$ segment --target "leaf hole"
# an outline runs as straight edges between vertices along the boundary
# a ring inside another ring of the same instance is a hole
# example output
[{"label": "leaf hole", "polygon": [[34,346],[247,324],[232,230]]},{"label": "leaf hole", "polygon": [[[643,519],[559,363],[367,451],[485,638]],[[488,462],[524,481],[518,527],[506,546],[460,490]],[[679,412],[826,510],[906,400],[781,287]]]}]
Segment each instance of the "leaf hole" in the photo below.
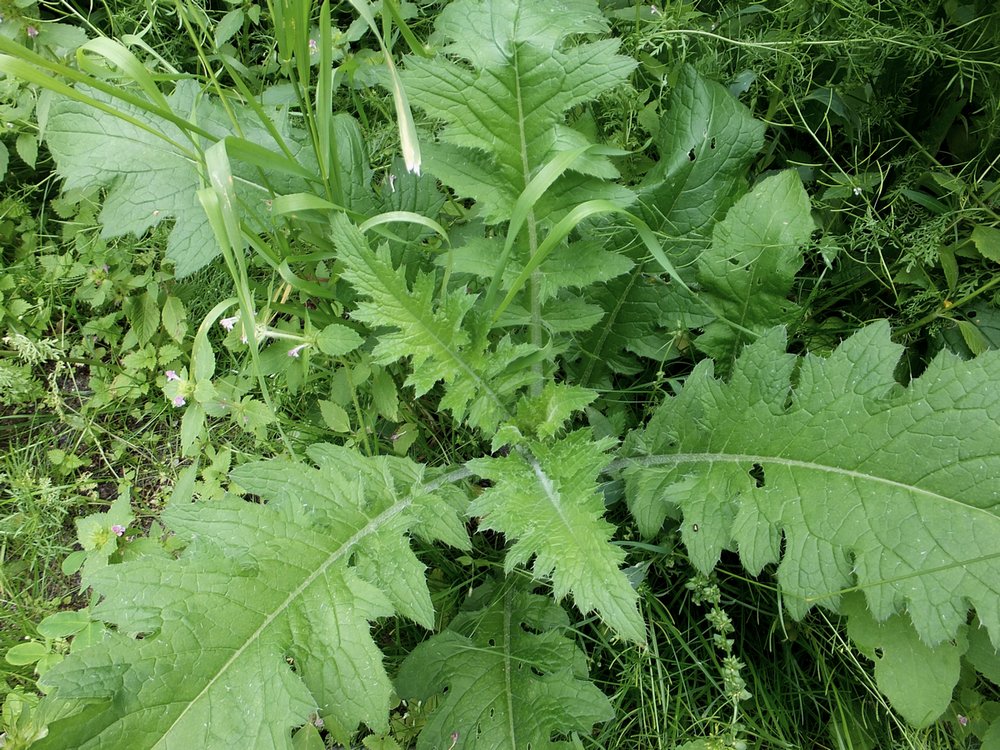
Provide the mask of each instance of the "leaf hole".
[{"label": "leaf hole", "polygon": [[696,159],[696,155],[697,157],[695,150],[692,148],[688,153],[688,155],[689,161],[694,162]]},{"label": "leaf hole", "polygon": [[758,488],[765,486],[765,475],[763,467],[758,463],[754,463],[748,474],[755,480],[755,486]]},{"label": "leaf hole", "polygon": [[495,647],[496,643],[495,639],[491,638],[488,641],[488,645],[491,647]]},{"label": "leaf hole", "polygon": [[716,138],[712,137],[709,144],[710,149],[714,150],[716,147]]}]

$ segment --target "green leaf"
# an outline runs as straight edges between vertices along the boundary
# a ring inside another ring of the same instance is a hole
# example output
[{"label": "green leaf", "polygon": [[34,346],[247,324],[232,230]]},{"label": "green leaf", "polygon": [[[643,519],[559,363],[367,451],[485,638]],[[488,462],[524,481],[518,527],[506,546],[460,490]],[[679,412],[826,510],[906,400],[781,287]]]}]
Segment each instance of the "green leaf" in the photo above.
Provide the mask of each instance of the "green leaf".
[{"label": "green leaf", "polygon": [[204,426],[206,413],[202,404],[195,402],[187,406],[181,421],[180,441],[183,455],[188,456],[193,455],[193,449],[202,433]]},{"label": "green leaf", "polygon": [[320,399],[319,404],[322,417],[328,428],[335,432],[346,433],[351,431],[350,418],[347,412],[339,405],[330,401]]},{"label": "green leaf", "polygon": [[790,383],[797,359],[785,353],[785,332],[775,328],[742,351],[728,384],[715,379],[711,362],[699,363],[677,397],[667,399],[643,431],[630,438],[636,464],[627,471],[628,500],[644,534],[653,534],[674,505],[684,513],[681,536],[697,569],[708,572],[725,549],[737,549],[745,566],[754,574],[775,562],[784,602],[794,617],[802,617],[814,603],[837,609],[842,592],[860,587],[876,620],[884,620],[905,607],[919,636],[931,647],[956,635],[974,605],[995,644],[1000,644],[1000,525],[996,478],[1000,473],[1000,392],[994,386],[1000,376],[1000,355],[990,351],[969,362],[943,352],[904,390],[892,376],[903,348],[891,342],[886,322],[862,328],[825,359],[810,355],[800,359],[794,389]]},{"label": "green leaf", "polygon": [[58,612],[48,616],[40,622],[37,629],[40,635],[46,638],[66,638],[79,632],[90,625],[92,621],[89,612],[85,611],[66,611]]},{"label": "green leaf", "polygon": [[44,643],[34,641],[17,644],[9,649],[4,657],[8,663],[15,666],[24,666],[36,663],[40,660],[49,655],[50,650]]},{"label": "green leaf", "polygon": [[217,49],[230,40],[242,28],[245,18],[244,11],[240,8],[236,8],[226,13],[216,26],[215,31],[215,45]]},{"label": "green leaf", "polygon": [[405,382],[420,397],[442,380],[449,390],[441,405],[451,410],[458,421],[468,416],[469,423],[487,430],[509,416],[506,395],[524,385],[531,376],[523,371],[508,372],[510,363],[527,354],[531,348],[501,341],[495,353],[488,355],[474,344],[466,318],[477,297],[462,290],[449,291],[441,302],[436,301],[435,279],[431,275],[418,273],[411,289],[404,268],[394,268],[386,246],[373,253],[360,231],[343,215],[339,214],[332,218],[332,235],[337,245],[340,259],[346,266],[343,276],[366,301],[359,302],[351,317],[374,327],[387,326],[392,330],[381,334],[372,354],[375,364],[384,365],[409,357],[412,371]]},{"label": "green leaf", "polygon": [[292,742],[292,750],[327,750],[322,738],[318,730],[312,723],[303,726],[294,734]]},{"label": "green leaf", "polygon": [[[130,122],[77,101],[58,97],[52,106],[45,138],[67,190],[100,187],[108,190],[100,216],[104,238],[132,233],[139,236],[166,219],[175,219],[168,239],[166,254],[174,263],[177,277],[191,274],[221,253],[196,192],[203,184],[200,153],[185,133],[168,120],[93,89],[79,87],[80,92],[121,112]],[[224,108],[201,92],[193,81],[181,80],[166,100],[171,110],[188,118],[220,139],[233,136],[234,129]],[[261,178],[259,168],[243,165],[233,170],[237,179],[235,187],[252,225],[261,230],[266,202],[273,194],[255,182]],[[258,123],[252,111],[230,101],[229,106],[241,124],[242,135],[250,142],[246,154],[255,146],[277,164],[284,158],[267,129]],[[273,170],[264,170],[270,187],[280,193],[301,191],[307,187],[304,181]],[[285,114],[270,110],[277,131],[300,159],[308,160],[308,152],[297,146]]]},{"label": "green leaf", "polygon": [[1000,262],[1000,229],[977,224],[973,229],[971,234],[971,238],[977,249],[982,256],[988,259],[996,262]]},{"label": "green leaf", "polygon": [[419,504],[441,513],[440,500],[423,484],[420,467],[400,459],[367,459],[343,449],[315,446],[309,450],[319,468],[279,460],[247,464],[233,472],[233,480],[267,504],[225,499],[203,504],[172,504],[162,515],[163,524],[186,549],[177,559],[140,559],[108,567],[93,576],[94,589],[103,597],[92,613],[118,629],[100,643],[73,654],[44,676],[48,702],[83,700],[92,702],[81,714],[53,723],[39,748],[91,748],[218,747],[221,742],[241,747],[292,748],[291,730],[316,715],[351,732],[361,721],[376,730],[385,729],[392,690],[370,631],[371,621],[401,611],[429,626],[434,620],[422,565],[409,548],[409,531]]},{"label": "green leaf", "polygon": [[637,265],[631,274],[596,288],[588,295],[606,311],[601,323],[577,341],[575,355],[579,363],[579,382],[592,383],[594,374],[610,370],[618,373],[635,374],[642,368],[637,357],[666,361],[677,358],[689,345],[685,337],[679,338],[688,329],[706,325],[714,319],[683,290],[675,290],[658,277],[644,272],[645,265]]},{"label": "green leaf", "polygon": [[363,343],[362,337],[354,330],[346,326],[338,324],[332,324],[325,327],[317,338],[317,344],[321,351],[330,356],[338,357],[353,351]]},{"label": "green leaf", "polygon": [[596,474],[608,461],[605,451],[614,442],[609,440],[593,441],[588,430],[578,430],[552,443],[528,442],[528,450],[512,451],[507,457],[472,460],[468,465],[473,472],[494,483],[469,506],[469,515],[480,518],[480,528],[502,532],[514,541],[505,559],[505,571],[510,571],[534,558],[532,572],[537,579],[551,578],[554,596],[560,600],[571,593],[577,607],[584,612],[594,611],[623,638],[637,642],[645,641],[643,621],[637,609],[637,596],[621,568],[625,555],[621,549],[610,542],[616,528],[604,519],[604,501],[596,486]]},{"label": "green leaf", "polygon": [[160,325],[160,311],[157,301],[157,295],[150,291],[128,298],[123,306],[126,316],[132,329],[135,334],[140,346],[144,346],[156,332]]},{"label": "green leaf", "polygon": [[639,189],[639,202],[643,209],[642,216],[650,227],[676,239],[667,246],[681,258],[678,265],[694,257],[702,244],[696,240],[709,236],[714,225],[746,189],[746,169],[753,155],[762,147],[765,125],[753,118],[750,112],[720,84],[701,78],[692,66],[684,65],[672,91],[658,131],[659,160],[646,176]]},{"label": "green leaf", "polygon": [[186,310],[180,299],[169,294],[164,303],[162,311],[162,322],[164,329],[170,337],[179,343],[182,343],[187,332],[188,327]]},{"label": "green leaf", "polygon": [[541,393],[536,396],[524,398],[519,402],[517,410],[517,422],[520,429],[525,432],[534,431],[539,438],[551,438],[562,428],[571,415],[586,408],[597,396],[596,392],[579,386],[549,382],[543,388]]},{"label": "green leaf", "polygon": [[15,147],[20,158],[30,167],[34,168],[36,163],[38,152],[38,143],[37,138],[34,134],[28,133],[23,133],[17,136],[15,143]]},{"label": "green leaf", "polygon": [[[714,226],[746,190],[746,174],[751,160],[763,145],[764,125],[720,85],[700,77],[693,67],[684,65],[668,98],[655,141],[660,159],[647,174],[637,192],[641,217],[665,238],[664,251],[677,268],[692,263],[708,244]],[[661,361],[675,359],[688,344],[676,334],[686,328],[701,328],[713,319],[706,308],[677,285],[665,286],[654,274],[660,271],[648,262],[640,262],[629,277],[618,278],[590,294],[606,311],[603,321],[578,341],[578,359],[582,362],[582,383],[590,383],[592,376],[607,370],[632,375],[642,369],[638,357]]]},{"label": "green leaf", "polygon": [[595,723],[612,718],[613,711],[606,697],[588,680],[586,657],[573,640],[562,634],[569,625],[565,612],[549,598],[525,591],[509,581],[498,587],[490,583],[476,590],[446,631],[417,646],[404,661],[395,685],[402,697],[425,701],[447,690],[422,731],[417,744],[418,750],[450,747],[457,732],[458,747],[486,750],[505,748],[554,748],[563,746],[553,742],[553,733],[589,732]]},{"label": "green leaf", "polygon": [[965,655],[966,660],[979,672],[1000,687],[1000,650],[993,646],[986,631],[976,618],[969,629],[968,634],[969,647]]},{"label": "green leaf", "polygon": [[848,618],[847,633],[854,643],[875,662],[875,677],[878,688],[890,701],[894,708],[912,725],[919,728],[928,726],[937,720],[948,708],[961,671],[961,658],[968,645],[963,628],[959,630],[959,637],[952,642],[944,642],[932,648],[921,641],[911,626],[902,616],[894,615],[884,622],[877,622],[867,610],[863,597],[857,594],[846,595],[841,609]]},{"label": "green leaf", "polygon": [[398,420],[399,400],[395,380],[384,368],[376,367],[373,371],[371,387],[372,400],[379,414],[385,418],[394,421]]},{"label": "green leaf", "polygon": [[8,148],[4,143],[0,142],[0,179],[6,176],[9,164],[9,152]]},{"label": "green leaf", "polygon": [[[593,0],[559,0],[543,4],[521,0],[458,0],[447,5],[437,19],[437,32],[446,41],[445,52],[468,61],[472,68],[448,61],[442,55],[432,59],[410,56],[402,77],[414,104],[447,124],[440,134],[441,143],[424,145],[423,154],[427,169],[462,195],[475,197],[490,224],[508,220],[521,193],[526,189],[536,171],[558,154],[587,144],[585,137],[562,124],[566,112],[623,83],[636,62],[617,53],[619,40],[600,40],[572,46],[566,42],[569,36],[606,32],[607,25]],[[583,201],[602,198],[625,204],[633,199],[630,191],[602,180],[618,175],[608,157],[592,155],[573,164],[577,172],[563,174],[534,206],[536,220],[558,211],[564,212]]]},{"label": "green leaf", "polygon": [[731,208],[724,219],[713,227],[711,246],[699,256],[697,263],[701,293],[716,313],[726,318],[704,326],[704,333],[695,340],[697,347],[712,356],[721,370],[726,369],[747,336],[793,320],[798,314],[798,307],[788,300],[796,274],[803,264],[801,246],[807,242],[815,226],[811,216],[809,199],[795,171],[787,170],[762,181]]}]

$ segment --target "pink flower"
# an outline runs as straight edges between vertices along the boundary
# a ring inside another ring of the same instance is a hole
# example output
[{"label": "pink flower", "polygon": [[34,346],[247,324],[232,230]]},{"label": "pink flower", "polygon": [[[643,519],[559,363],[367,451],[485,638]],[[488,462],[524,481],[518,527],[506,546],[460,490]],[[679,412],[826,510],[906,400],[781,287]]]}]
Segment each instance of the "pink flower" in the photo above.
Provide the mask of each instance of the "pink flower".
[{"label": "pink flower", "polygon": [[180,380],[180,376],[173,370],[169,370],[165,372],[166,379],[168,382],[173,381]]},{"label": "pink flower", "polygon": [[958,713],[957,718],[959,724],[964,727],[968,725],[969,720],[968,717]]},{"label": "pink flower", "polygon": [[26,34],[29,38],[34,39],[38,36],[39,32],[37,28],[32,25],[26,26]]},{"label": "pink flower", "polygon": [[308,344],[304,343],[295,346],[287,352],[288,357],[298,358],[301,352]]},{"label": "pink flower", "polygon": [[239,315],[231,317],[220,319],[220,325],[227,331],[232,331],[235,325],[239,319]]},{"label": "pink flower", "polygon": [[118,524],[116,524],[111,527],[112,532],[117,536],[120,537],[125,533],[125,526]]},{"label": "pink flower", "polygon": [[185,405],[186,401],[183,396],[177,394],[172,400],[173,405],[176,407],[181,407]]},{"label": "pink flower", "polygon": [[314,39],[309,39],[308,43],[310,54],[316,54],[318,50],[318,42]]}]

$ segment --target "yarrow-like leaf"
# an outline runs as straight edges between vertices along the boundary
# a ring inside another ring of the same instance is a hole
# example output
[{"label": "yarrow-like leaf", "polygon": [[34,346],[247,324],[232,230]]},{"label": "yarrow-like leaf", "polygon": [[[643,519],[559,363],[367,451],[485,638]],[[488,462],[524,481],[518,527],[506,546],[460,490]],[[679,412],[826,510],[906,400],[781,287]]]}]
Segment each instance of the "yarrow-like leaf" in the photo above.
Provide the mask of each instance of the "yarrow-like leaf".
[{"label": "yarrow-like leaf", "polygon": [[501,531],[515,542],[506,556],[505,567],[508,572],[534,558],[533,571],[537,578],[551,578],[555,597],[559,600],[571,593],[577,607],[585,612],[594,611],[623,638],[638,642],[645,641],[644,625],[637,607],[638,597],[621,568],[625,553],[610,542],[615,529],[604,517],[604,501],[596,486],[596,474],[607,460],[605,452],[612,444],[608,440],[594,441],[588,430],[578,430],[552,442],[528,442],[525,450],[512,451],[507,457],[473,460],[467,465],[475,473],[494,482],[470,505],[469,514],[480,517],[480,528]]},{"label": "yarrow-like leaf", "polygon": [[205,504],[171,506],[162,515],[163,524],[188,547],[176,560],[142,558],[106,568],[91,578],[96,591],[105,597],[93,613],[118,629],[104,642],[74,653],[44,677],[49,702],[83,701],[91,703],[82,713],[53,724],[39,748],[111,749],[252,747],[292,748],[291,729],[317,717],[339,732],[352,732],[361,721],[375,729],[384,728],[392,689],[370,630],[370,621],[399,611],[430,627],[434,620],[422,566],[408,547],[409,533],[444,536],[465,546],[464,530],[453,503],[423,487],[420,468],[401,459],[365,459],[355,452],[332,446],[316,446],[309,451],[319,468],[279,461],[243,465],[232,476],[242,487],[269,501],[266,505],[229,500]]},{"label": "yarrow-like leaf", "polygon": [[337,244],[340,258],[345,265],[344,277],[365,299],[358,303],[351,316],[375,328],[390,328],[382,332],[373,352],[376,363],[385,364],[407,358],[411,361],[411,372],[406,381],[420,397],[441,381],[448,389],[441,406],[451,410],[458,421],[466,417],[471,425],[488,430],[509,416],[509,396],[535,378],[529,369],[510,365],[534,352],[533,347],[503,340],[489,353],[467,317],[477,297],[462,290],[449,290],[442,301],[437,295],[433,275],[419,273],[412,285],[407,281],[405,271],[394,267],[387,249],[373,252],[360,232],[344,215],[336,215],[332,223],[332,236]]}]

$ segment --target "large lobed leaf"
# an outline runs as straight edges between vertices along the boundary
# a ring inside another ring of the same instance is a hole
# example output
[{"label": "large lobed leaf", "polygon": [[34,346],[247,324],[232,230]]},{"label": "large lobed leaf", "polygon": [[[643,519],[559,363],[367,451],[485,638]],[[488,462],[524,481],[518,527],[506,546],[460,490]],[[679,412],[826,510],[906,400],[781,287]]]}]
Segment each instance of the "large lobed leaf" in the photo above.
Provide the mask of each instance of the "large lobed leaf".
[{"label": "large lobed leaf", "polygon": [[797,359],[785,353],[785,333],[774,328],[742,352],[727,383],[714,379],[710,361],[697,366],[679,396],[667,399],[634,443],[638,454],[627,473],[629,502],[644,534],[655,533],[673,506],[683,511],[682,536],[694,564],[704,572],[715,566],[723,549],[735,547],[751,573],[780,560],[777,573],[784,600],[793,615],[800,618],[816,603],[836,609],[842,591],[861,588],[875,619],[882,621],[905,608],[919,636],[930,646],[955,637],[974,605],[994,644],[1000,644],[1000,432],[1000,355],[990,352],[970,362],[942,353],[904,389],[892,377],[902,348],[891,342],[887,323],[869,325],[841,344],[828,359],[806,355],[791,387]]},{"label": "large lobed leaf", "polygon": [[434,621],[422,566],[409,548],[408,535],[413,531],[467,544],[455,507],[422,486],[420,467],[401,460],[365,459],[345,449],[322,445],[309,451],[319,468],[275,460],[246,465],[232,475],[244,488],[269,501],[266,505],[235,500],[171,506],[162,516],[163,524],[188,547],[177,560],[143,558],[107,568],[92,577],[95,590],[104,597],[94,614],[117,627],[117,632],[104,642],[74,654],[44,676],[50,702],[81,700],[92,703],[80,714],[53,724],[40,748],[108,749],[253,747],[292,748],[291,729],[317,717],[341,733],[353,731],[360,722],[384,729],[392,690],[370,631],[370,621],[400,611],[429,626]]},{"label": "large lobed leaf", "polygon": [[417,750],[448,747],[457,733],[457,746],[471,750],[520,750],[528,747],[538,750],[566,747],[568,743],[552,743],[553,732],[589,731],[594,723],[612,718],[613,712],[608,699],[588,680],[586,657],[580,648],[562,633],[569,625],[565,611],[549,598],[522,590],[511,580],[500,588],[490,583],[476,590],[446,631],[417,646],[404,661],[395,685],[402,698],[426,700],[446,690],[446,694],[421,733]]},{"label": "large lobed leaf", "polygon": [[[46,141],[66,189],[107,189],[100,217],[104,237],[141,234],[167,220],[175,220],[167,241],[166,256],[174,262],[178,278],[198,270],[221,253],[196,193],[205,183],[201,152],[213,142],[187,133],[165,118],[86,87],[79,87],[81,93],[120,112],[121,118],[79,101],[59,97],[53,103],[46,130]],[[273,165],[263,169],[238,161],[230,154],[241,213],[255,230],[267,229],[269,200],[276,194],[310,190],[310,182],[301,175],[318,174],[314,152],[305,146],[306,136],[291,125],[286,110],[265,106],[263,110],[283,144],[278,144],[253,109],[230,101],[227,105],[240,124],[238,130],[219,101],[204,95],[196,83],[185,80],[178,83],[165,102],[172,112],[187,118],[217,139],[230,138],[259,151],[256,157]],[[344,114],[333,118],[339,160],[348,178],[341,187],[346,205],[360,211],[371,210],[372,201],[363,141],[357,122]],[[282,152],[281,145],[288,149],[294,162]]]},{"label": "large lobed leaf", "polygon": [[[595,1],[589,0],[557,0],[543,4],[526,0],[457,0],[447,5],[437,20],[437,32],[448,41],[444,52],[462,58],[462,64],[441,58],[409,57],[403,79],[413,103],[446,124],[438,144],[427,144],[423,154],[429,170],[462,195],[476,198],[490,223],[509,220],[516,201],[538,169],[561,152],[588,145],[587,137],[562,124],[567,111],[624,82],[636,62],[617,53],[618,40],[602,40],[571,46],[566,38],[608,29]],[[625,204],[633,198],[629,190],[603,181],[619,174],[607,157],[592,155],[576,159],[573,172],[562,175],[535,207],[536,219],[591,199],[603,198]]]},{"label": "large lobed leaf", "polygon": [[610,542],[615,529],[604,517],[604,498],[597,491],[595,477],[607,459],[605,451],[611,444],[606,440],[594,441],[588,430],[578,430],[551,442],[528,442],[526,450],[516,450],[504,457],[474,460],[468,463],[470,470],[494,483],[469,506],[468,514],[480,517],[480,528],[500,531],[515,541],[504,560],[507,572],[534,559],[533,572],[538,579],[551,577],[555,598],[560,599],[571,593],[577,607],[585,612],[594,611],[623,638],[638,642],[645,641],[644,625],[637,607],[638,596],[621,569],[625,552]]}]

